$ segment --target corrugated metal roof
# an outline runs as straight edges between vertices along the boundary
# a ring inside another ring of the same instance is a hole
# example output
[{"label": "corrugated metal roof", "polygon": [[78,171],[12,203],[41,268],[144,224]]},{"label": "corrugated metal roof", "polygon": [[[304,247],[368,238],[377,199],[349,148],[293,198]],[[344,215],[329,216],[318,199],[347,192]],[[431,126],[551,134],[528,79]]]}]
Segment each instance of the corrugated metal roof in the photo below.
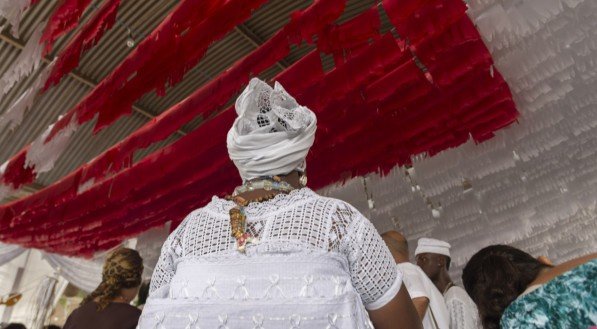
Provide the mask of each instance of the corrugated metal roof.
[{"label": "corrugated metal roof", "polygon": [[[186,74],[184,80],[168,90],[165,96],[159,97],[154,93],[147,94],[136,103],[138,110],[118,121],[95,136],[91,133],[93,122],[86,124],[78,131],[65,152],[57,162],[53,170],[40,176],[35,187],[51,184],[82,164],[90,160],[134,131],[154,116],[166,110],[221,73],[236,61],[245,56],[287,23],[291,12],[307,7],[312,1],[272,0],[256,11],[251,18],[218,42],[212,45],[200,63]],[[118,14],[117,23],[102,39],[97,46],[83,55],[79,67],[58,85],[37,99],[33,107],[29,110],[20,126],[13,133],[7,130],[0,132],[0,164],[39,135],[62,114],[71,108],[90,91],[92,86],[110,73],[133,50],[126,46],[129,28],[138,43],[146,37],[168,14],[179,2],[174,0],[154,1],[123,1]],[[25,44],[37,26],[48,19],[58,0],[40,1],[27,11],[21,23],[21,34],[19,39],[9,43],[5,38],[11,38],[6,30],[2,33],[4,37],[0,43],[0,73],[4,72],[14,61],[20,51],[19,47]],[[284,67],[298,60],[312,48],[308,46],[292,47],[291,53],[282,63],[265,71],[260,77],[272,78]],[[35,76],[31,76],[18,83],[0,102],[1,113],[34,81]],[[376,3],[372,0],[350,0],[340,21],[346,21]],[[175,134],[166,140],[138,153],[135,158],[139,159],[155,150],[176,140],[182,134]],[[76,29],[57,41],[48,59],[59,53]],[[87,21],[101,4],[102,0],[95,0],[80,21]],[[196,128],[201,122],[202,118],[197,118],[184,127],[186,131]],[[325,58],[326,70],[333,66],[332,58]],[[385,31],[389,27],[386,20]]]}]

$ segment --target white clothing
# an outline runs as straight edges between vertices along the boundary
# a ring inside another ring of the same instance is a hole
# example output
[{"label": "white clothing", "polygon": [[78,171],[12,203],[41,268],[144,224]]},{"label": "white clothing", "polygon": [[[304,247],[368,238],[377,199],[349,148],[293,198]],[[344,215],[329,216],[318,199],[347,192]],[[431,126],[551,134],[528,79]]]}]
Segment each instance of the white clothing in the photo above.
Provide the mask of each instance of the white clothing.
[{"label": "white clothing", "polygon": [[450,251],[451,245],[444,241],[431,238],[420,238],[418,241],[416,250],[415,251],[415,256],[424,253],[430,253],[442,255],[450,257]]},{"label": "white clothing", "polygon": [[478,310],[475,304],[463,288],[456,286],[452,286],[444,295],[445,300],[450,316],[450,329],[481,329],[482,327],[480,321]]},{"label": "white clothing", "polygon": [[261,203],[252,203],[245,208],[247,219],[247,231],[259,238],[259,243],[247,245],[246,254],[239,253],[230,232],[229,210],[234,206],[233,202],[214,197],[208,205],[191,213],[169,237],[165,243],[151,282],[150,294],[140,319],[139,328],[285,328],[371,328],[365,308],[372,310],[382,307],[395,297],[401,287],[402,277],[395,267],[392,256],[372,224],[350,205],[340,200],[321,197],[306,187]]},{"label": "white clothing", "polygon": [[423,329],[449,329],[449,315],[443,296],[419,266],[407,262],[397,264],[397,269],[403,273],[403,281],[412,300],[413,299],[423,297],[429,299],[429,305],[426,313],[423,319]]},{"label": "white clothing", "polygon": [[306,107],[300,106],[292,96],[288,94],[280,84],[276,82],[274,88],[254,77],[243,92],[237,99],[235,106],[238,116],[227,135],[227,144],[229,155],[239,171],[240,175],[245,181],[265,176],[270,176],[290,173],[294,170],[305,171],[305,159],[310,148],[314,143],[317,121],[315,114]]}]

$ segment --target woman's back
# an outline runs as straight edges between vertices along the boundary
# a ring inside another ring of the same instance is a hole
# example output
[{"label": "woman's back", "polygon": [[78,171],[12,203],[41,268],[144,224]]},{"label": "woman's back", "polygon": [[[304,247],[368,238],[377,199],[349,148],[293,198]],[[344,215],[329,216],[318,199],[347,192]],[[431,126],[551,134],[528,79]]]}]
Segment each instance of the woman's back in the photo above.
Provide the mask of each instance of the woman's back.
[{"label": "woman's back", "polygon": [[230,235],[229,210],[235,206],[233,202],[217,198],[205,207],[190,214],[169,238],[162,250],[162,255],[153,276],[151,294],[140,322],[141,328],[152,328],[158,323],[174,328],[195,324],[211,327],[261,324],[265,327],[291,328],[301,322],[301,328],[318,328],[333,325],[348,328],[368,326],[363,303],[369,308],[383,305],[396,295],[401,283],[392,259],[372,224],[350,205],[338,200],[321,197],[306,187],[287,194],[280,194],[272,200],[261,203],[254,203],[245,208],[247,219],[247,231],[259,239],[258,244],[249,244],[245,254],[236,250],[235,239]]},{"label": "woman's back", "polygon": [[136,328],[138,320],[141,314],[140,310],[126,303],[109,303],[107,307],[101,310],[98,309],[98,304],[92,301],[82,305],[71,314],[63,328],[66,329],[132,329]]}]

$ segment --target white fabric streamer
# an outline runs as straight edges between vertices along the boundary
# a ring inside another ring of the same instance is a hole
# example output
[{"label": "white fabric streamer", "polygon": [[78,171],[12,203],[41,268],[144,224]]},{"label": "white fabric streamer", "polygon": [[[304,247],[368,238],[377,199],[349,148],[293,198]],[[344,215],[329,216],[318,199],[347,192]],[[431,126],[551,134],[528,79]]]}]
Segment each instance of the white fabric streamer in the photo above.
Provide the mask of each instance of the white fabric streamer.
[{"label": "white fabric streamer", "polygon": [[0,97],[8,93],[13,86],[23,78],[29,75],[40,67],[44,45],[44,44],[40,42],[43,32],[45,26],[45,22],[42,22],[35,30],[14,62],[2,76],[0,79]]},{"label": "white fabric streamer", "polygon": [[[12,195],[15,191],[15,189],[11,186],[0,183],[0,201],[1,201],[8,196]],[[1,178],[7,168],[8,162],[9,161],[5,161],[0,167],[0,176]]]},{"label": "white fabric streamer", "polygon": [[17,245],[9,244],[5,244],[0,242],[0,266],[2,266],[7,263],[14,259],[20,255],[25,251],[25,249]]},{"label": "white fabric streamer", "polygon": [[0,26],[0,31],[2,31],[9,25],[11,26],[10,30],[11,34],[17,37],[19,36],[20,23],[23,15],[24,11],[30,6],[31,0],[0,0],[0,16],[6,19],[5,25]]},{"label": "white fabric streamer", "polygon": [[50,171],[53,167],[56,161],[64,151],[68,145],[73,134],[78,130],[79,125],[75,114],[72,118],[68,125],[59,132],[49,142],[45,143],[44,142],[54,126],[50,125],[43,134],[34,140],[27,152],[26,161],[26,166],[35,168],[36,175]]},{"label": "white fabric streamer", "polygon": [[50,309],[54,300],[56,284],[58,279],[50,277],[45,277],[40,283],[35,294],[35,300],[29,312],[30,316],[30,323],[28,328],[37,329],[42,329],[49,314]]},{"label": "white fabric streamer", "polygon": [[306,107],[299,105],[293,97],[288,94],[280,84],[276,82],[273,89],[263,81],[254,77],[235,103],[238,116],[228,134],[227,139],[228,152],[239,171],[243,180],[249,180],[260,177],[281,174],[286,174],[294,170],[305,171],[305,158],[314,141],[317,121],[314,113]]},{"label": "white fabric streamer", "polygon": [[9,130],[13,130],[21,123],[25,113],[32,105],[39,91],[44,85],[52,69],[54,61],[43,70],[42,71],[28,89],[19,96],[1,116],[0,114],[0,130],[1,130],[8,126]]},{"label": "white fabric streamer", "polygon": [[43,256],[46,261],[57,271],[59,275],[63,277],[68,281],[82,290],[88,293],[92,292],[97,287],[101,281],[103,262],[103,258],[91,260],[80,259],[49,253],[44,253]]}]

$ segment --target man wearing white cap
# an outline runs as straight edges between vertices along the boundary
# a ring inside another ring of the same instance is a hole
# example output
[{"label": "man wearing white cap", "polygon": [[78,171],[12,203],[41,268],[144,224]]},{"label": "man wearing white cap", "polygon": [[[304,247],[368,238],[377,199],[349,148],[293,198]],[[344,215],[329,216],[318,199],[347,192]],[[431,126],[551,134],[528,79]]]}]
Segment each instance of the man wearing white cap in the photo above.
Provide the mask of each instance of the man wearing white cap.
[{"label": "man wearing white cap", "polygon": [[449,329],[449,314],[442,295],[423,271],[417,266],[409,262],[409,253],[407,240],[399,233],[395,231],[389,231],[381,235],[389,249],[397,265],[398,270],[403,273],[403,281],[422,322],[424,329]]},{"label": "man wearing white cap", "polygon": [[455,285],[451,279],[448,272],[451,260],[450,251],[450,244],[444,241],[428,238],[420,238],[415,253],[417,264],[427,275],[433,282],[439,291],[443,293],[450,316],[450,329],[472,329],[481,328],[478,313],[477,307],[464,289]]}]

